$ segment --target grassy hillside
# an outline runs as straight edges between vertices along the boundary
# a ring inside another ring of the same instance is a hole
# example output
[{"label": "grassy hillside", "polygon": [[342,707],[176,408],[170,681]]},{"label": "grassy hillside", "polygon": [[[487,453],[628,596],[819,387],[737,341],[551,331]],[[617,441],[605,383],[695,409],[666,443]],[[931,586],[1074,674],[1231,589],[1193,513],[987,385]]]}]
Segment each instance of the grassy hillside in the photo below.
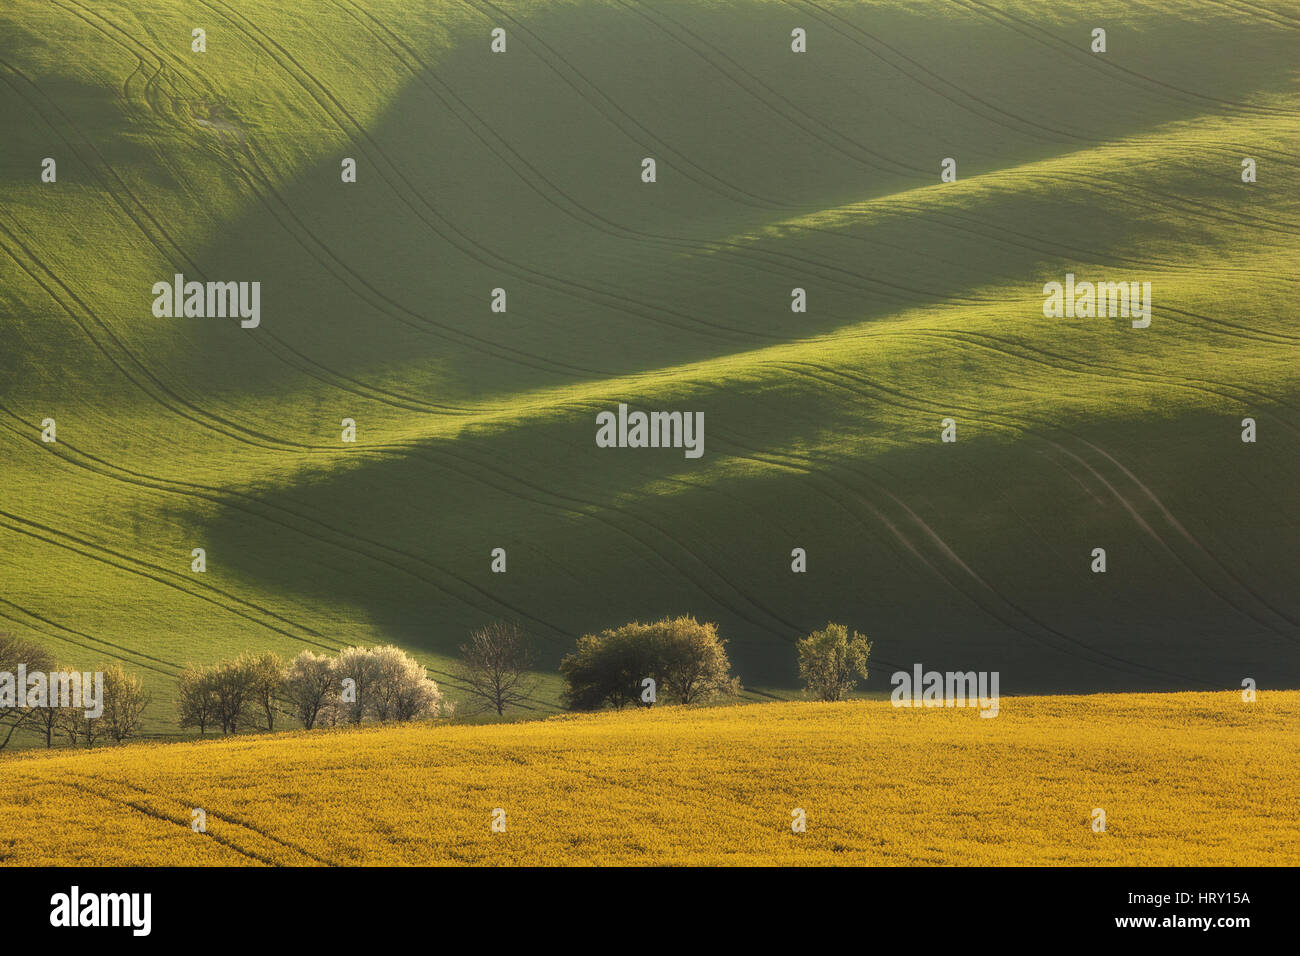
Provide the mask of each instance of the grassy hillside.
[{"label": "grassy hillside", "polygon": [[[982,719],[972,710],[904,710],[884,702],[764,704],[706,710],[660,709],[491,726],[377,728],[196,743],[128,745],[125,749],[4,758],[0,790],[0,862],[12,864],[629,864],[1294,865],[1300,861],[1300,825],[1285,809],[1300,783],[1300,761],[1282,739],[1300,716],[1300,692],[1276,692],[1247,705],[1234,693],[1133,694],[1005,699],[997,719]],[[805,810],[806,832],[795,834],[791,825],[794,808]],[[191,830],[194,808],[206,810],[206,833]],[[1093,810],[1105,811],[1105,832],[1092,830]],[[505,811],[505,832],[491,832],[496,809]]]},{"label": "grassy hillside", "polygon": [[[517,616],[543,644],[548,672],[578,634],[642,617],[687,613],[718,621],[745,685],[786,696],[794,685],[793,639],[833,618],[876,637],[874,692],[897,665],[1002,671],[1003,694],[1070,691],[1300,686],[1297,323],[1297,4],[1282,2],[792,2],[700,0],[345,0],[293,5],[260,0],[15,0],[0,10],[0,443],[0,627],[43,641],[72,666],[118,659],[148,677],[153,731],[174,733],[171,687],[178,667],[239,652],[396,641],[420,655],[440,680],[467,630],[495,616]],[[705,412],[705,454],[595,448],[595,413],[618,406]],[[262,322],[153,318],[151,287],[180,271],[189,279],[262,281]],[[1043,318],[1041,287],[1065,277],[1152,283],[1153,320]],[[790,573],[793,547],[808,549],[808,573]],[[489,572],[494,547],[508,549],[508,573]],[[1094,547],[1108,551],[1107,574],[1088,570]],[[1241,182],[1242,157],[1258,161],[1258,183]],[[207,574],[189,571],[194,547],[207,549]],[[1088,51],[1096,26],[1108,30],[1107,53]],[[57,183],[40,182],[42,158],[57,159]],[[356,419],[357,443],[340,443],[341,419]],[[492,289],[507,289],[508,312],[489,311]],[[956,419],[958,442],[938,441],[943,418]],[[808,312],[790,311],[792,288],[807,289]],[[1258,443],[1239,440],[1245,416],[1258,421]],[[790,52],[793,28],[807,30],[808,53]],[[344,157],[357,159],[357,183],[339,181]],[[657,182],[641,183],[642,158],[657,159]],[[555,709],[552,679],[531,714]],[[957,159],[957,182],[939,182],[945,157]],[[507,52],[489,51],[492,28],[506,30]],[[44,418],[57,419],[58,442],[40,441]],[[206,29],[207,52],[191,52],[192,29]]]}]

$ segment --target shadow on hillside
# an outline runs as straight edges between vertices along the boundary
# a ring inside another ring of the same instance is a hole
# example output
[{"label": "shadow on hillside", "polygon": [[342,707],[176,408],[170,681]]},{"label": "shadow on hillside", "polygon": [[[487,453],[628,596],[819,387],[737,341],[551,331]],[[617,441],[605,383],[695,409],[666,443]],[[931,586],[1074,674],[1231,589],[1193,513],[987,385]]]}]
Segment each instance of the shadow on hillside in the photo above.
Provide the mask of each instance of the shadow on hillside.
[{"label": "shadow on hillside", "polygon": [[[541,643],[552,666],[580,634],[632,620],[684,613],[719,622],[743,680],[754,686],[793,686],[795,679],[793,640],[830,619],[848,622],[876,638],[873,689],[887,689],[888,673],[911,664],[1002,672],[1004,693],[1229,687],[1258,672],[1278,687],[1300,683],[1299,618],[1276,527],[1296,518],[1294,501],[1243,500],[1238,493],[1242,455],[1253,455],[1259,487],[1293,487],[1297,448],[1266,415],[1272,443],[1260,449],[1209,440],[1231,419],[1203,414],[1157,424],[1141,420],[1084,425],[1078,432],[1143,477],[1206,550],[1180,536],[1121,474],[1068,437],[1061,440],[1095,461],[1100,479],[1043,441],[981,438],[956,447],[929,442],[893,447],[883,441],[891,427],[865,409],[824,409],[828,427],[846,427],[858,412],[862,437],[881,431],[883,453],[807,458],[798,453],[796,420],[769,417],[787,398],[744,395],[706,398],[706,457],[690,464],[675,450],[609,450],[589,444],[590,417],[423,444],[408,453],[262,492],[259,499],[275,508],[270,521],[231,509],[202,533],[247,578],[325,605],[356,607],[379,632],[412,647],[452,655],[470,629],[494,617],[516,617]],[[1104,545],[1110,565],[1104,576],[1090,572],[1092,548]],[[791,573],[791,551],[806,548],[808,572]],[[490,571],[494,548],[506,550],[507,572]],[[800,411],[816,415],[817,399],[809,396]],[[1130,507],[1160,536],[1146,534]]]},{"label": "shadow on hillside", "polygon": [[[511,54],[494,59],[476,32],[429,71],[418,67],[384,119],[355,138],[359,182],[341,185],[336,155],[279,185],[257,180],[258,142],[232,156],[259,183],[260,211],[233,224],[199,258],[210,277],[262,279],[263,330],[204,325],[198,351],[171,357],[197,391],[297,389],[308,375],[352,378],[432,402],[467,402],[565,382],[654,369],[799,338],[947,300],[1002,279],[1036,284],[1062,265],[1059,253],[895,216],[867,231],[871,252],[823,236],[760,242],[738,254],[693,255],[698,243],[748,231],[786,216],[933,182],[934,175],[872,169],[750,96],[722,96],[726,84],[698,59],[662,61],[670,42],[627,13],[552,5],[512,30]],[[409,646],[448,653],[488,616],[516,616],[546,643],[552,664],[580,633],[634,619],[686,612],[721,622],[742,677],[752,685],[794,683],[793,639],[829,618],[847,621],[877,637],[876,690],[894,667],[927,666],[1002,670],[1004,692],[1234,686],[1244,660],[1276,681],[1300,679],[1291,645],[1219,598],[1137,528],[1120,503],[1092,506],[1084,490],[1030,444],[980,446],[959,475],[935,461],[930,447],[804,469],[784,452],[824,428],[861,436],[865,422],[814,389],[799,395],[801,420],[787,413],[785,395],[713,394],[702,400],[718,452],[734,466],[698,484],[678,452],[611,452],[593,447],[592,408],[548,424],[422,443],[403,458],[373,459],[258,493],[281,525],[230,509],[206,533],[214,548],[264,585],[361,609],[378,629]],[[856,55],[845,60],[869,70],[860,86],[825,88],[771,53],[770,81],[824,97],[805,119],[929,168],[955,138],[1005,166],[1079,147],[1014,133],[908,81],[914,100],[891,99],[870,82],[901,83],[890,69]],[[1084,247],[1096,262],[1175,233],[1172,225],[1115,215],[1088,193],[1012,198],[966,212],[1050,232],[1059,247]],[[1190,98],[1137,97],[1110,75],[1084,70],[1047,111],[1081,118],[1093,139],[1117,137],[1195,114],[1204,105]],[[1025,49],[1024,37],[993,26],[936,25],[937,42],[960,45],[966,75],[1002,75]],[[900,510],[899,499],[927,517],[989,584],[982,591]],[[1169,24],[1163,42],[1189,56],[1216,37],[1213,22]],[[1095,579],[1082,571],[1097,539],[1142,568]],[[1206,532],[1246,554],[1265,539],[1256,527],[1215,526]],[[1243,97],[1262,80],[1225,69],[1214,77],[1221,98]],[[1201,460],[1171,439],[1162,468],[1196,474]],[[789,18],[764,9],[745,30],[771,29],[781,50]],[[292,364],[257,348],[264,331],[297,350]],[[790,314],[789,289],[814,288],[808,314]],[[659,183],[637,181],[641,156],[661,157]],[[1131,454],[1161,444],[1140,430],[1122,439]],[[790,549],[809,549],[810,573],[790,574]],[[882,29],[917,30],[914,18],[882,13]],[[683,407],[668,396],[641,396],[640,408]],[[509,572],[491,574],[490,551],[506,548]],[[489,293],[505,287],[509,312],[491,313]],[[927,121],[886,129],[898,109]],[[1204,421],[1187,421],[1177,436],[1203,435]],[[935,244],[954,269],[934,268]]]},{"label": "shadow on hillside", "polygon": [[[230,154],[261,200],[197,256],[208,278],[261,280],[263,331],[247,332],[230,323],[204,323],[166,360],[199,392],[321,388],[320,380],[360,379],[404,396],[452,404],[726,355],[969,296],[977,289],[1009,282],[1033,291],[1085,255],[1093,262],[1123,262],[1152,240],[1177,240],[1187,226],[1077,188],[1036,196],[1006,196],[960,209],[964,222],[900,212],[841,236],[810,232],[720,248],[719,242],[795,215],[937,183],[938,158],[958,153],[963,177],[1068,152],[1198,114],[1207,102],[1071,59],[990,21],[937,21],[874,8],[869,29],[902,45],[946,52],[931,56],[969,88],[1062,132],[1056,134],[977,104],[929,77],[924,84],[853,42],[848,27],[820,38],[817,59],[788,54],[788,12],[760,9],[738,31],[733,7],[675,6],[641,16],[627,9],[552,5],[507,23],[512,45],[501,57],[487,52],[488,16],[477,30],[462,26],[435,69],[372,20],[358,20],[352,40],[407,68],[408,82],[373,129],[359,130],[306,79],[321,106],[275,62],[260,64],[303,101],[303,123],[342,124],[353,145],[280,183],[255,134]],[[1163,66],[1181,77],[1194,64],[1207,88],[1223,99],[1243,98],[1263,82],[1287,83],[1281,65],[1239,72],[1197,55],[1222,39],[1213,20],[1160,24]],[[1202,171],[1188,165],[1165,173],[1172,193],[1200,180]],[[639,182],[641,157],[658,157],[658,183]],[[358,182],[339,181],[343,156],[359,161]],[[808,312],[791,313],[791,289],[808,289]],[[1068,83],[1052,81],[1051,64],[1071,64]],[[508,294],[505,314],[489,309],[496,288]],[[1048,70],[1030,96],[1024,86],[1038,70]]]}]

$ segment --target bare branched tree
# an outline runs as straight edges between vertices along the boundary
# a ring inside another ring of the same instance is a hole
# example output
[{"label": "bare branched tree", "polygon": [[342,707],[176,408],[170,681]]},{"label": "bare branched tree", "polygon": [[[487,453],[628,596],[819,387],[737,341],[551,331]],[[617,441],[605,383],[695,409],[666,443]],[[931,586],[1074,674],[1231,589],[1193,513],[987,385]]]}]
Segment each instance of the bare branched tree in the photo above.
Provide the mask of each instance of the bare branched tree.
[{"label": "bare branched tree", "polygon": [[0,751],[6,747],[18,729],[25,726],[34,727],[40,708],[27,708],[27,687],[17,687],[17,674],[21,663],[28,673],[48,672],[54,669],[54,662],[51,656],[43,647],[28,640],[0,632],[0,674],[8,675],[9,688],[0,687]]},{"label": "bare branched tree", "polygon": [[59,708],[57,727],[74,747],[80,743],[88,748],[93,747],[96,741],[101,738],[104,729],[99,718],[87,717],[83,708],[79,707]]},{"label": "bare branched tree", "polygon": [[464,683],[471,694],[483,702],[483,707],[495,709],[497,715],[503,715],[506,707],[521,704],[536,690],[536,682],[528,679],[534,656],[531,644],[517,623],[495,620],[471,633],[469,642],[461,646],[461,662],[455,676]]},{"label": "bare branched tree", "polygon": [[212,689],[216,705],[216,716],[224,734],[235,733],[240,723],[246,719],[246,711],[254,700],[254,674],[247,654],[236,659],[219,662],[211,669]]},{"label": "bare branched tree", "polygon": [[275,653],[270,651],[250,656],[247,662],[250,676],[252,700],[264,720],[268,731],[274,731],[276,713],[279,712],[279,699],[283,692],[283,679],[284,661]]},{"label": "bare branched tree", "polygon": [[216,722],[217,718],[218,708],[214,685],[215,680],[213,669],[188,664],[181,672],[178,679],[177,703],[179,715],[179,725],[183,728],[197,727],[201,735],[205,734],[208,726]]}]

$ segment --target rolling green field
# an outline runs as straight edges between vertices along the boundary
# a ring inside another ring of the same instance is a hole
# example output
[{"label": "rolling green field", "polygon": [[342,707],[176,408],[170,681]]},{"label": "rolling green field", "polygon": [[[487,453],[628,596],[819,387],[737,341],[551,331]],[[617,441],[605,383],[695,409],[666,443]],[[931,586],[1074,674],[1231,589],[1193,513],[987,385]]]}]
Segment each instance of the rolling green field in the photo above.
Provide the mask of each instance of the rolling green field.
[{"label": "rolling green field", "polygon": [[[1300,235],[1300,4],[1283,2],[770,2],[766,0],[311,0],[15,0],[0,10],[0,629],[42,641],[71,667],[118,661],[147,678],[151,733],[177,734],[172,696],[178,668],[261,648],[283,652],[393,642],[416,653],[454,698],[448,660],[473,626],[515,617],[541,642],[546,680],[528,716],[558,708],[556,663],[578,635],[636,619],[686,614],[717,621],[745,687],[782,698],[796,694],[794,640],[831,619],[875,638],[870,693],[886,692],[894,668],[1000,670],[1003,695],[1036,693],[1300,686],[1299,326],[1296,304]],[[704,451],[596,448],[595,414],[623,403],[637,409],[704,411]],[[153,316],[151,286],[178,273],[196,281],[261,281],[261,322]],[[1043,286],[1070,273],[1082,280],[1151,282],[1153,319],[1043,317]],[[1107,29],[1107,53],[1089,52],[1092,28]],[[807,573],[791,573],[791,549],[807,549]],[[807,30],[807,53],[791,52],[792,29]],[[506,574],[489,570],[496,547],[508,551]],[[357,160],[357,182],[340,181],[343,158]],[[806,289],[807,312],[791,311],[791,289]],[[1242,182],[1242,158],[1257,161],[1258,182]],[[41,182],[43,158],[57,160],[57,182]],[[1089,570],[1096,547],[1107,550],[1106,574]],[[957,442],[940,442],[942,419],[956,421]],[[506,53],[490,51],[492,29],[506,30]],[[342,419],[356,420],[356,443],[340,441]],[[1244,417],[1257,421],[1258,441],[1240,440]],[[207,550],[207,573],[189,570],[197,547]],[[940,163],[951,156],[959,178],[941,183]],[[641,182],[643,158],[656,159],[656,182]],[[495,288],[507,290],[508,311],[490,310]]]}]

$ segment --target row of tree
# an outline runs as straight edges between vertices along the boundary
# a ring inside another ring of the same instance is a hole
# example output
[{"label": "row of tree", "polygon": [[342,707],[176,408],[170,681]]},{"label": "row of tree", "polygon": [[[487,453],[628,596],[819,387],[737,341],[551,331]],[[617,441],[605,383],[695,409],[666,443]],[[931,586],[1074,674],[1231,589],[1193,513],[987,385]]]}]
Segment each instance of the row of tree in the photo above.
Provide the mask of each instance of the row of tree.
[{"label": "row of tree", "polygon": [[198,729],[201,734],[219,727],[224,735],[243,729],[274,730],[278,716],[293,716],[308,730],[319,726],[356,725],[368,720],[402,722],[450,713],[450,706],[418,660],[392,645],[372,648],[348,647],[333,657],[305,650],[286,664],[276,653],[246,654],[208,666],[187,666],[179,677],[177,702],[180,727]]},{"label": "row of tree", "polygon": [[[100,665],[93,673],[102,674],[102,714],[98,717],[87,717],[85,701],[74,701],[67,707],[47,706],[27,707],[27,688],[16,688],[17,693],[12,703],[0,702],[0,750],[5,749],[20,729],[32,731],[42,737],[47,747],[53,747],[57,740],[63,740],[72,746],[84,745],[90,747],[106,739],[118,743],[139,735],[144,711],[152,701],[140,678],[127,672],[120,664]],[[70,672],[74,669],[59,664],[45,648],[31,641],[0,632],[0,673],[15,675],[23,664],[28,674]]]},{"label": "row of tree", "polygon": [[[248,654],[206,667],[189,667],[181,674],[178,699],[181,726],[205,733],[210,726],[230,734],[241,728],[275,730],[277,715],[293,715],[306,728],[376,721],[405,721],[451,713],[451,705],[415,659],[395,646],[372,648],[349,647],[334,658],[305,650],[286,664],[274,653]],[[565,682],[561,701],[571,710],[590,710],[663,700],[686,705],[739,694],[740,687],[715,624],[683,616],[649,623],[634,622],[579,638],[576,650],[563,658],[558,668]],[[452,674],[472,709],[491,710],[502,716],[507,708],[524,705],[537,686],[532,677],[536,651],[517,623],[496,620],[472,633]],[[867,674],[872,642],[841,624],[830,623],[797,643],[799,673],[807,694],[825,701],[842,700]]]},{"label": "row of tree", "polygon": [[[308,728],[450,716],[453,707],[416,659],[392,645],[372,648],[347,647],[333,657],[305,650],[287,662],[273,652],[247,653],[206,666],[188,665],[179,675],[177,701],[180,727],[205,733],[219,728],[224,735],[250,729],[273,731],[289,717]],[[576,649],[561,660],[562,702],[571,710],[590,710],[666,701],[684,705],[737,695],[741,689],[715,625],[684,616],[648,623],[634,622],[579,638]],[[138,735],[142,714],[151,701],[140,680],[115,664],[103,668],[103,718],[87,718],[84,707],[0,706],[0,750],[22,726],[42,734],[48,747],[58,738],[89,747],[106,738],[119,742]],[[517,623],[495,621],[471,633],[452,675],[472,710],[492,710],[502,716],[509,707],[525,706],[534,691],[535,649]],[[872,642],[841,624],[830,623],[796,643],[799,673],[807,695],[826,701],[842,700],[867,674]],[[19,661],[31,672],[60,670],[44,647],[0,633],[0,672],[16,672]]]}]

